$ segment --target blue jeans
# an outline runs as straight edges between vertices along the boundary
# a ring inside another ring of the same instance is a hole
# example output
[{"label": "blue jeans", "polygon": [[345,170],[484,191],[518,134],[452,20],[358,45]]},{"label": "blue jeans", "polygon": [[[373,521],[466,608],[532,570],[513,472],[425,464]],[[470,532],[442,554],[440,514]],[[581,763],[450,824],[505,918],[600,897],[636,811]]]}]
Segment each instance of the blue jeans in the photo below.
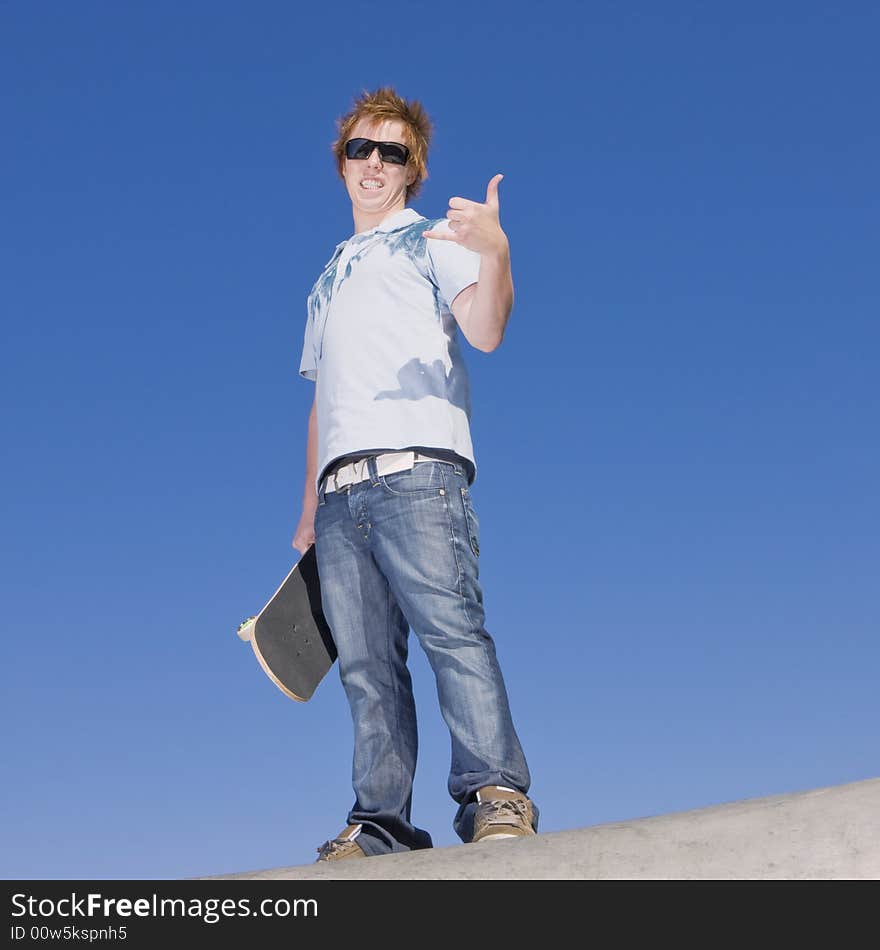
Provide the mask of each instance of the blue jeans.
[{"label": "blue jeans", "polygon": [[356,798],[347,822],[363,825],[358,844],[370,855],[432,847],[431,836],[411,823],[412,788],[417,758],[417,721],[407,657],[410,626],[424,649],[436,679],[440,709],[453,741],[448,791],[459,806],[452,825],[465,843],[473,837],[474,791],[486,785],[503,785],[527,793],[531,777],[514,726],[493,640],[484,627],[483,595],[478,580],[479,525],[462,465],[438,461],[417,462],[412,470],[378,476],[375,459],[368,459],[369,479],[328,493],[321,484],[315,520],[315,541],[323,608],[337,647],[340,678],[350,705],[354,725],[353,786]]}]

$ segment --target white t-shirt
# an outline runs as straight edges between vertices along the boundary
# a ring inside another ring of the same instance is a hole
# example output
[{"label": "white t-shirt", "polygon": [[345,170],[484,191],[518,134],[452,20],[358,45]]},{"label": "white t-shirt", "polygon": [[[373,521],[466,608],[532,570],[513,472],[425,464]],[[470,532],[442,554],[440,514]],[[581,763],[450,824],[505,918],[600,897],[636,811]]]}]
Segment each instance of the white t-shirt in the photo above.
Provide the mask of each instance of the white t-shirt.
[{"label": "white t-shirt", "polygon": [[422,237],[425,229],[448,230],[448,219],[428,220],[409,208],[387,217],[380,225],[340,243],[309,294],[307,319],[299,374],[316,382],[318,449],[316,491],[326,468],[342,456],[415,448],[455,454],[464,460],[470,484],[476,479],[476,466],[469,425],[471,411],[469,379],[459,344],[459,329],[449,307],[458,293],[478,279],[480,255],[453,242]]}]

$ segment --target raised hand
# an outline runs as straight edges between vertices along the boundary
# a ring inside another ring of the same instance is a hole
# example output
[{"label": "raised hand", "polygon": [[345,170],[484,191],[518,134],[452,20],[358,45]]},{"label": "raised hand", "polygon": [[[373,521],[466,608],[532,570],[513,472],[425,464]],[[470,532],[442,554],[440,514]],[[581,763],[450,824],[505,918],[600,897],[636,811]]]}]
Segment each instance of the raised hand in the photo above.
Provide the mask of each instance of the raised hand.
[{"label": "raised hand", "polygon": [[507,237],[500,226],[498,188],[500,181],[504,178],[503,174],[496,174],[488,183],[485,204],[458,197],[451,197],[446,217],[449,221],[449,231],[426,230],[423,235],[429,239],[452,241],[480,254],[498,254],[506,252],[509,246]]}]

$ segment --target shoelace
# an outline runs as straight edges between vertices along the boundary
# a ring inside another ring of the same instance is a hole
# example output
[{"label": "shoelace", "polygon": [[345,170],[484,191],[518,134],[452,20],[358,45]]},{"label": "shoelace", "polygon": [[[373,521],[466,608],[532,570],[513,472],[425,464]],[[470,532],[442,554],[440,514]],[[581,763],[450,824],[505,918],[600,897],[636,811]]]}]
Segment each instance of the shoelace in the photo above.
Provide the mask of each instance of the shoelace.
[{"label": "shoelace", "polygon": [[327,840],[316,849],[319,857],[329,856],[342,849],[342,847],[351,843],[346,839],[338,839]]},{"label": "shoelace", "polygon": [[517,799],[507,800],[497,799],[481,803],[480,807],[481,815],[488,824],[510,824],[513,817],[515,824],[517,817],[528,825],[527,801],[523,799]]}]

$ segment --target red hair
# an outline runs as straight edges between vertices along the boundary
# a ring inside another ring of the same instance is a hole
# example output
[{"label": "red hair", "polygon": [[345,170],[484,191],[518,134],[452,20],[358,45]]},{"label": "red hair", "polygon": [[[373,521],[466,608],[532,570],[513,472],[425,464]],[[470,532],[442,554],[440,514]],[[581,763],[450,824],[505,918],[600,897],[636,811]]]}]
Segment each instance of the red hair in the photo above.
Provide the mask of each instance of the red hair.
[{"label": "red hair", "polygon": [[407,101],[399,96],[392,87],[382,87],[372,92],[365,90],[354,101],[351,109],[336,120],[337,138],[330,146],[336,157],[338,174],[344,178],[345,145],[357,123],[362,119],[370,120],[371,124],[380,124],[385,121],[398,121],[404,125],[404,142],[410,150],[408,166],[415,168],[417,174],[413,183],[407,186],[406,199],[407,203],[419,193],[423,181],[428,178],[427,163],[427,153],[433,130],[433,126],[422,104],[415,100]]}]

